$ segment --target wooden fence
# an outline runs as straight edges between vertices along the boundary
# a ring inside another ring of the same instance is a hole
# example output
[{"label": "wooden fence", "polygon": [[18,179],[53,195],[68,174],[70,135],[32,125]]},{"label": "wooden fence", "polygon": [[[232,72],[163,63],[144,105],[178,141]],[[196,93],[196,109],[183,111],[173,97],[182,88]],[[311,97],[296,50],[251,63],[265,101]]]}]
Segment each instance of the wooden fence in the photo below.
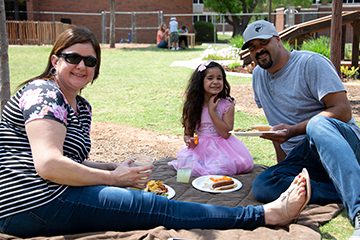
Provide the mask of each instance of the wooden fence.
[{"label": "wooden fence", "polygon": [[74,26],[72,25],[59,22],[52,22],[30,21],[6,21],[8,43],[11,44],[25,45],[23,44],[34,45],[53,44],[58,36],[64,31]]}]

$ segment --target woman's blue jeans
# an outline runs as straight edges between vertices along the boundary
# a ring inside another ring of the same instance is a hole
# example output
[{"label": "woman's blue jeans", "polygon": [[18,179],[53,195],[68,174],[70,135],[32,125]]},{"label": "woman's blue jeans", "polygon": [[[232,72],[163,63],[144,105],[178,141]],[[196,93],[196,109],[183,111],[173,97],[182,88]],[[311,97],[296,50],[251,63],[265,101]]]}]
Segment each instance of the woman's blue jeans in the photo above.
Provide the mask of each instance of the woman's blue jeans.
[{"label": "woman's blue jeans", "polygon": [[165,39],[161,41],[157,46],[160,48],[167,48],[168,46],[168,44],[165,40]]},{"label": "woman's blue jeans", "polygon": [[123,231],[149,229],[159,226],[164,226],[169,229],[191,229],[195,228],[206,229],[252,229],[265,224],[264,211],[262,206],[239,207],[235,208],[168,200],[167,198],[150,193],[122,188],[103,186],[94,186],[92,187],[70,187],[58,198],[45,205],[23,213],[0,219],[0,232],[21,237],[50,236],[100,231]]},{"label": "woman's blue jeans", "polygon": [[322,205],[330,203],[341,202],[343,203],[351,219],[353,219],[355,215],[360,209],[360,168],[359,164],[360,160],[360,141],[354,131],[348,125],[341,121],[320,115],[314,117],[308,122],[306,131],[307,135],[305,141],[291,152],[284,161],[263,171],[253,182],[253,192],[258,200],[264,202],[269,202],[274,200],[284,191],[288,188],[293,179],[303,168],[307,168],[311,181],[311,196],[310,203],[318,204]]}]

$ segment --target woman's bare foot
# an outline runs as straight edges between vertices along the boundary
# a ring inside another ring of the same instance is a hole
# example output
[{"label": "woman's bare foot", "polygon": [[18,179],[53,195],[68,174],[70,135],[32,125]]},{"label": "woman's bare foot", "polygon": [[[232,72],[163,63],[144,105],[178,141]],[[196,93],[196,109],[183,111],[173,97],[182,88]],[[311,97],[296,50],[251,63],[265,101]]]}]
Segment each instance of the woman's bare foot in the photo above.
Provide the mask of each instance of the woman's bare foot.
[{"label": "woman's bare foot", "polygon": [[[297,176],[295,178],[287,190],[276,200],[265,205],[264,204],[265,218],[265,225],[272,225],[285,226],[291,223],[295,219],[296,219],[308,202],[310,198],[310,191],[309,187],[310,180],[307,173],[306,169],[302,169],[304,170]],[[308,181],[308,194],[307,192],[306,181]]]}]

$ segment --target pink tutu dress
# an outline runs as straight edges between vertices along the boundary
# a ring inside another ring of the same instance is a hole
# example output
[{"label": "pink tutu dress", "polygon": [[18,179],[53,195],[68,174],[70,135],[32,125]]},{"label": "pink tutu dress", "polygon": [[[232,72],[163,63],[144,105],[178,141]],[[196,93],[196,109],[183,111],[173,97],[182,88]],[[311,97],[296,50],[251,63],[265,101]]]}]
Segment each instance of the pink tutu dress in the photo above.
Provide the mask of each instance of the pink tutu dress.
[{"label": "pink tutu dress", "polygon": [[[194,149],[190,149],[186,146],[181,147],[177,154],[177,157],[182,156],[191,156],[195,159],[191,176],[196,177],[206,175],[226,175],[231,176],[237,174],[249,172],[254,167],[253,159],[250,153],[244,143],[232,134],[228,139],[223,138],[215,129],[207,108],[203,107],[202,113],[201,124],[200,128],[195,130],[195,132],[198,136],[198,144]],[[222,119],[223,116],[228,110],[231,105],[231,98],[221,99],[216,110],[217,115]],[[177,159],[167,163],[177,169]]]}]

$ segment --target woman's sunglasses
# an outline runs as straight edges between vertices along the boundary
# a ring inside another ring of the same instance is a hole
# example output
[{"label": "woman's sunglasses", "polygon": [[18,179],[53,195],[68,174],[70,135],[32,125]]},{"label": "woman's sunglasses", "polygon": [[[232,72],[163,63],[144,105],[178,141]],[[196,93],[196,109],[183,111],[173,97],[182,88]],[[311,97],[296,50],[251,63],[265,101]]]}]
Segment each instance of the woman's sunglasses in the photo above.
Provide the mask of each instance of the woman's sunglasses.
[{"label": "woman's sunglasses", "polygon": [[76,53],[64,53],[57,56],[62,57],[64,58],[66,62],[73,64],[77,64],[81,62],[81,60],[85,60],[84,61],[85,66],[90,67],[94,67],[97,65],[98,59],[94,57],[88,56],[83,56]]}]

